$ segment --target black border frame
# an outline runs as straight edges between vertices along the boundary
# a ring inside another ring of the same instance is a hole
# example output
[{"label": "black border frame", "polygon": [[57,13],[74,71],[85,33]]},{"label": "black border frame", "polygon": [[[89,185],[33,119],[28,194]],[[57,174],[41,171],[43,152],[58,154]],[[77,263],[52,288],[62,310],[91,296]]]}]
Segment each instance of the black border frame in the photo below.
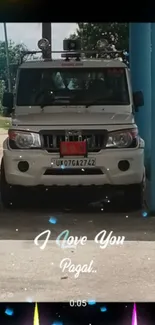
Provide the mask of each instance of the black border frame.
[{"label": "black border frame", "polygon": [[4,4],[1,0],[0,7],[0,22],[39,22],[43,21],[54,22],[75,22],[79,21],[84,22],[84,21],[101,22],[117,21],[118,22],[146,22],[155,22],[155,4],[148,2],[147,1],[147,5],[144,1],[141,6],[131,1],[113,0],[110,2],[100,2],[99,0],[97,5],[93,2],[85,3],[81,3],[81,1],[75,1],[75,3],[68,0],[67,2],[59,2],[48,0],[16,0],[17,2],[11,4],[12,0],[3,0]]}]

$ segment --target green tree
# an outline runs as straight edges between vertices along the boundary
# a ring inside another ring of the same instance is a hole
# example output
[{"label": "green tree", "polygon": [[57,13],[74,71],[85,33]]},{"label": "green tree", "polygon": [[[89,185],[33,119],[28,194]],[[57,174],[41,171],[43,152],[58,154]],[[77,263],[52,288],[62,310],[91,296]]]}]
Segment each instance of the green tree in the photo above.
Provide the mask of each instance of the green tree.
[{"label": "green tree", "polygon": [[[26,51],[27,49],[27,47],[23,44],[15,44],[14,42],[10,41],[9,42],[8,47],[9,57],[11,76],[12,87],[14,86],[17,70],[18,65],[20,61],[21,53],[22,51]],[[3,80],[5,83],[6,90],[8,88],[7,73],[6,50],[5,52],[5,42],[1,41],[0,42],[0,80]]]},{"label": "green tree", "polygon": [[2,100],[4,89],[4,83],[1,79],[0,82],[0,114],[2,114]]},{"label": "green tree", "polygon": [[69,36],[73,39],[77,39],[78,37],[81,41],[82,49],[87,51],[96,50],[96,46],[98,41],[103,39],[107,39],[107,40],[110,45],[115,45],[116,50],[120,50],[129,51],[129,24],[127,23],[78,23],[78,27],[75,33]]}]

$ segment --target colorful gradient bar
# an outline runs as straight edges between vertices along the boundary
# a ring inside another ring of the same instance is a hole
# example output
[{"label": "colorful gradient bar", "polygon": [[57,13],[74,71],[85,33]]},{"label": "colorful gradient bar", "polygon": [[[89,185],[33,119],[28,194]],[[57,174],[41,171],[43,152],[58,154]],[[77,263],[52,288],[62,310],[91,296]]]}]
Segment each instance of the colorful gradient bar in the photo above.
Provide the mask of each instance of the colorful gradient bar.
[{"label": "colorful gradient bar", "polygon": [[36,302],[34,312],[34,316],[33,325],[39,325],[40,324],[39,319],[39,315],[38,306]]},{"label": "colorful gradient bar", "polygon": [[132,325],[137,325],[137,313],[136,304],[134,303],[132,317]]}]

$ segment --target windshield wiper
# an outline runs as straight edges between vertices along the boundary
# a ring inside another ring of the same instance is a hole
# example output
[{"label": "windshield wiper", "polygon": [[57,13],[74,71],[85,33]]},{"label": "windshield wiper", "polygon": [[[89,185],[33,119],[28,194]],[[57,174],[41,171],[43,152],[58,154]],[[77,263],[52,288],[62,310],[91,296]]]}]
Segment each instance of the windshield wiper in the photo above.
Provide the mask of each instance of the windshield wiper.
[{"label": "windshield wiper", "polygon": [[99,98],[97,98],[93,100],[86,104],[86,108],[88,108],[88,107],[96,104],[100,101],[102,100],[105,101],[105,98],[101,97]]},{"label": "windshield wiper", "polygon": [[100,104],[103,105],[126,105],[126,103],[124,103],[121,101],[105,101],[105,98],[101,97],[99,98],[97,98],[97,99],[90,102],[86,104],[86,108],[89,108],[87,107],[92,106],[96,104],[101,101],[102,101],[104,102]]},{"label": "windshield wiper", "polygon": [[48,106],[60,103],[60,105],[66,105],[70,104],[70,102],[69,98],[68,98],[61,96],[60,97],[54,98],[52,98],[52,100],[48,98],[48,101],[46,101],[46,96],[43,100],[41,104],[40,102],[40,106],[42,110],[45,106]]},{"label": "windshield wiper", "polygon": [[42,89],[36,93],[35,96],[35,101],[39,101],[38,100],[42,95],[43,99],[45,98],[49,98],[49,97],[53,99],[55,98],[54,94],[53,93],[50,89]]},{"label": "windshield wiper", "polygon": [[[48,89],[42,89],[36,94],[35,98],[35,102],[38,102],[42,110],[45,106],[48,106],[53,105],[54,102],[60,102],[60,104],[62,104],[67,105],[65,104],[70,104],[70,98],[69,96],[57,95],[58,91],[53,91],[53,92]],[[42,96],[42,100],[41,101],[37,100]]]}]

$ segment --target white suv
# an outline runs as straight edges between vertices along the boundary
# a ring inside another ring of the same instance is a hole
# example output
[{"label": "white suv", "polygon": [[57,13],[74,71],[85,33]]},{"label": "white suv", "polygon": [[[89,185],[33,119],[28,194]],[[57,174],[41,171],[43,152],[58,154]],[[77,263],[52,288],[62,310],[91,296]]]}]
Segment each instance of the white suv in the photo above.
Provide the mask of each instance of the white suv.
[{"label": "white suv", "polygon": [[136,208],[141,208],[143,201],[143,192],[145,180],[144,153],[144,141],[140,138],[134,116],[139,107],[143,105],[143,94],[139,92],[133,94],[130,81],[129,70],[125,64],[118,59],[77,59],[66,57],[68,58],[52,60],[27,61],[20,65],[18,71],[15,94],[4,93],[3,106],[8,108],[8,112],[12,112],[12,125],[8,132],[8,137],[3,144],[3,156],[1,166],[1,196],[3,205],[18,204],[21,187],[35,187],[39,186],[52,187],[63,187],[67,186],[74,187],[92,187],[102,190],[108,186],[109,191],[123,189],[125,201],[129,205],[135,203]]}]

